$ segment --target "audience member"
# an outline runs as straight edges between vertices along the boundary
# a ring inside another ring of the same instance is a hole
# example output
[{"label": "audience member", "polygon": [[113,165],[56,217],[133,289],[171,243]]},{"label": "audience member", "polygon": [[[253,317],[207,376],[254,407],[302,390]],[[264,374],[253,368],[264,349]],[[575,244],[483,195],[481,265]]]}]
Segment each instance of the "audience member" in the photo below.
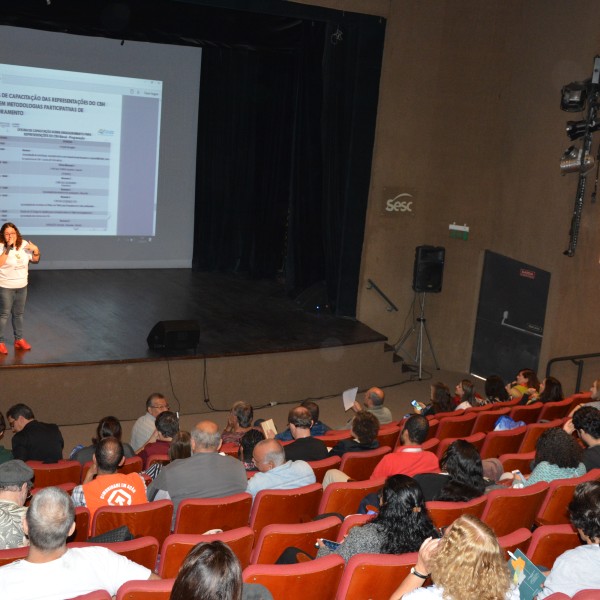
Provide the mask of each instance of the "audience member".
[{"label": "audience member", "polygon": [[600,572],[598,568],[600,548],[600,481],[592,481],[579,484],[576,489],[573,498],[568,507],[571,524],[578,532],[585,544],[565,552],[557,558],[551,570],[544,583],[544,589],[537,595],[538,600],[545,598],[551,594],[560,592],[572,598],[577,592],[586,589],[600,589]]},{"label": "audience member", "polygon": [[[122,435],[122,429],[120,421],[115,416],[108,416],[100,420],[96,429],[96,437],[92,439],[92,445],[81,448],[72,454],[71,458],[78,461],[83,465],[92,460],[97,443],[101,440],[107,437],[113,437],[121,441]],[[132,457],[136,454],[130,444],[123,443],[124,455],[127,459]]]},{"label": "audience member", "polygon": [[575,412],[582,407],[592,407],[600,410],[600,379],[596,379],[598,380],[594,380],[590,388],[591,396],[589,402],[583,402],[570,411],[569,417],[572,417]]},{"label": "audience member", "polygon": [[[189,458],[192,454],[191,443],[191,435],[189,432],[180,430],[174,436],[170,444],[168,452],[169,463],[179,459]],[[163,462],[155,462],[143,472],[152,479],[155,479],[158,475],[163,466]]]},{"label": "audience member", "polygon": [[364,409],[356,399],[352,408],[356,413],[366,410],[376,416],[381,425],[388,424],[393,421],[392,413],[388,408],[384,406],[385,395],[382,389],[376,387],[372,387],[365,393],[364,400]]},{"label": "audience member", "polygon": [[454,411],[455,408],[449,388],[443,382],[438,382],[431,386],[430,387],[430,404],[426,405],[420,402],[414,409],[415,413],[425,416]]},{"label": "audience member", "polygon": [[300,406],[289,411],[288,418],[289,428],[294,439],[293,442],[285,446],[285,452],[286,460],[294,460],[315,461],[327,458],[328,454],[328,448],[324,442],[311,436],[312,415],[308,409]]},{"label": "audience member", "polygon": [[317,558],[330,554],[339,554],[346,562],[354,555],[360,553],[399,554],[417,551],[426,538],[436,535],[436,531],[427,511],[424,498],[420,488],[412,478],[404,475],[395,475],[388,478],[381,493],[379,513],[367,524],[351,528],[347,537],[336,550],[330,550],[323,544],[322,540],[318,540],[319,548]]},{"label": "audience member", "polygon": [[[488,526],[472,515],[465,514],[460,517],[447,529],[442,539],[426,539],[420,548],[416,565],[390,598],[390,600],[499,600],[519,600],[520,594],[517,586],[512,585],[504,551],[500,546],[494,533]],[[421,588],[429,576],[433,582],[433,587]]]},{"label": "audience member", "polygon": [[12,440],[12,451],[14,458],[25,461],[36,460],[48,463],[55,463],[62,459],[62,452],[64,445],[63,437],[57,425],[44,423],[36,420],[32,409],[24,404],[20,403],[12,406],[7,412],[8,423],[14,433]]},{"label": "audience member", "polygon": [[[0,445],[0,464],[12,460],[13,456],[11,451],[6,449],[3,445]],[[0,411],[0,441],[4,436],[6,429],[6,424],[4,416]]]},{"label": "audience member", "polygon": [[272,596],[266,588],[259,584],[244,584],[242,577],[242,568],[238,558],[228,546],[220,541],[201,543],[194,547],[186,557],[177,576],[169,600],[272,600]]},{"label": "audience member", "polygon": [[352,438],[340,441],[333,447],[329,453],[330,456],[342,456],[348,452],[361,452],[376,449],[380,446],[377,437],[380,425],[376,417],[371,412],[363,411],[356,414],[352,420],[351,429]]},{"label": "audience member", "polygon": [[259,471],[247,482],[247,490],[254,498],[259,491],[270,489],[293,489],[312,484],[316,482],[315,474],[309,464],[302,460],[286,460],[284,449],[277,440],[267,439],[257,443],[253,452],[253,461]]},{"label": "audience member", "polygon": [[[306,408],[310,411],[313,423],[311,427],[311,436],[321,436],[331,429],[329,426],[319,420],[320,414],[320,410],[317,402],[306,400],[299,405]],[[289,427],[282,432],[277,434],[274,438],[280,441],[291,441],[293,438]]]},{"label": "audience member", "polygon": [[30,491],[34,474],[33,470],[21,460],[10,460],[0,465],[0,549],[21,547],[27,545],[23,529],[23,520],[27,511],[24,505]]},{"label": "audience member", "polygon": [[490,403],[505,402],[510,400],[510,396],[507,390],[503,379],[497,375],[491,375],[486,379],[485,386],[485,394],[487,399]]},{"label": "audience member", "polygon": [[424,473],[415,475],[415,479],[422,488],[426,501],[434,500],[456,502],[464,502],[480,496],[485,492],[486,482],[483,475],[483,464],[478,451],[472,444],[464,440],[460,439],[450,444],[444,453],[439,463],[443,473]]},{"label": "audience member", "polygon": [[[558,426],[544,431],[536,443],[536,451],[534,461],[534,467],[530,476],[526,479],[514,480],[513,485],[522,484],[526,486],[542,481],[550,482],[556,479],[562,479],[578,477],[586,474],[586,467],[581,461],[582,449],[574,438]],[[513,474],[505,474],[503,477]]]},{"label": "audience member", "polygon": [[511,397],[521,399],[523,403],[526,402],[530,395],[539,391],[540,384],[536,374],[532,369],[522,369],[517,373],[516,380],[506,385],[506,389]]},{"label": "audience member", "polygon": [[142,459],[144,468],[148,468],[148,462],[151,456],[168,454],[172,440],[179,430],[179,421],[176,413],[170,411],[166,411],[159,414],[155,420],[155,431],[143,447],[137,453]]},{"label": "audience member", "polygon": [[20,600],[27,599],[62,600],[85,594],[95,590],[104,589],[112,596],[116,595],[118,588],[128,580],[159,579],[150,570],[127,559],[103,547],[67,548],[66,540],[75,530],[73,503],[67,493],[58,488],[48,487],[39,491],[33,498],[24,523],[24,529],[29,538],[30,544],[27,560],[18,560],[0,568],[3,600]]},{"label": "audience member", "polygon": [[462,410],[479,405],[485,404],[487,401],[477,397],[473,382],[467,379],[462,379],[456,386],[455,391],[456,395],[455,398],[459,400],[456,407],[456,410]]},{"label": "audience member", "polygon": [[209,421],[200,421],[191,433],[192,456],[189,458],[177,460],[161,469],[160,473],[148,488],[148,500],[172,499],[174,506],[174,516],[175,518],[180,501],[186,498],[216,498],[228,496],[246,491],[247,479],[244,468],[240,461],[230,456],[218,454],[222,441],[217,423]]},{"label": "audience member", "polygon": [[102,506],[126,506],[147,503],[145,479],[138,473],[121,474],[117,471],[124,461],[123,445],[118,439],[109,437],[101,440],[97,444],[93,458],[93,462],[86,475],[82,484],[73,488],[72,497],[75,506],[86,506],[90,511],[90,533],[91,531],[91,521],[96,510]]},{"label": "audience member", "polygon": [[572,418],[567,421],[562,428],[570,435],[576,430],[580,439],[586,446],[581,458],[588,472],[593,469],[600,468],[600,411],[591,406],[585,406],[575,412]]},{"label": "audience member", "polygon": [[531,393],[527,402],[527,404],[531,404],[535,402],[541,402],[543,403],[560,401],[564,399],[562,388],[562,386],[559,380],[553,377],[548,377],[543,379],[539,387],[539,392]]},{"label": "audience member", "polygon": [[234,404],[228,417],[227,425],[221,435],[223,444],[230,443],[238,443],[243,435],[252,428],[253,414],[253,407],[248,403],[243,401],[239,401]]},{"label": "audience member", "polygon": [[146,413],[138,419],[133,426],[130,443],[133,449],[137,452],[144,445],[155,432],[155,418],[162,412],[169,410],[169,405],[165,397],[160,393],[154,392],[146,399]]},{"label": "audience member", "polygon": [[253,461],[253,452],[256,445],[261,441],[265,439],[265,436],[263,432],[256,429],[251,429],[244,434],[240,440],[239,457],[243,464],[246,471],[258,471]]}]

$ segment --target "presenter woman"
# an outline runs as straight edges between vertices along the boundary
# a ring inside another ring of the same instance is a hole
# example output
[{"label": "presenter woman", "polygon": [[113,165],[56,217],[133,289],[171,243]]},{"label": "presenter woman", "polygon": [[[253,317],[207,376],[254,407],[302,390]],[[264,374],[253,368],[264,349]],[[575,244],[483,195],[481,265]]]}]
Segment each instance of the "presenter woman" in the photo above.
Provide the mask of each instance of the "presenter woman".
[{"label": "presenter woman", "polygon": [[17,227],[12,223],[4,223],[0,229],[0,354],[8,354],[4,334],[5,329],[8,319],[12,314],[12,323],[16,350],[31,350],[30,346],[23,337],[23,317],[27,294],[28,272],[28,262],[38,263],[40,259],[40,251],[36,245],[23,239]]}]

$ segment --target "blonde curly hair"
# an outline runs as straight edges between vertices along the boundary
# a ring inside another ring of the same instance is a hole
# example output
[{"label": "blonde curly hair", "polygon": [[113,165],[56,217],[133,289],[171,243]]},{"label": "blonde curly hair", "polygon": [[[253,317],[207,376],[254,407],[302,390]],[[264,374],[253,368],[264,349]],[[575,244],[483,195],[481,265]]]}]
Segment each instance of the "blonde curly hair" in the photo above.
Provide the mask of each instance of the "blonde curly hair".
[{"label": "blonde curly hair", "polygon": [[431,564],[431,577],[434,583],[443,589],[443,595],[446,600],[505,600],[511,584],[507,561],[494,533],[488,526],[472,515],[464,514],[453,523],[440,543]]}]

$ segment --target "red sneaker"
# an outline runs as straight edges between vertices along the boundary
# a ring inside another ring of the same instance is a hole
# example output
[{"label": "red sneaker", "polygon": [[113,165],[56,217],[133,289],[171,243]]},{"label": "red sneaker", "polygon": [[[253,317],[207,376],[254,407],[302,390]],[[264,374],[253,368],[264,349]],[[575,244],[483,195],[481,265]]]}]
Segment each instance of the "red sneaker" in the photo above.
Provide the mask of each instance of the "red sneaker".
[{"label": "red sneaker", "polygon": [[21,339],[16,341],[15,340],[14,346],[16,350],[21,350],[26,351],[31,349],[32,348],[30,344],[29,345],[25,339]]},{"label": "red sneaker", "polygon": [[8,354],[8,351],[6,346],[4,343],[0,343],[0,354]]}]

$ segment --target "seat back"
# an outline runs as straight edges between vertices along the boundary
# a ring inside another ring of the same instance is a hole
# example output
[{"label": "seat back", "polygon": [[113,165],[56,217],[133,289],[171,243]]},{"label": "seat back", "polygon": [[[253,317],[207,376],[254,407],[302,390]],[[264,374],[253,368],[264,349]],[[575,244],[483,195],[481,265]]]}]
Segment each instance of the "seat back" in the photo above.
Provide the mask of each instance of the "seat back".
[{"label": "seat back", "polygon": [[[501,416],[509,414],[512,408],[508,407],[503,407],[495,410],[488,410],[478,413],[472,428],[471,435],[479,433],[487,433],[493,430],[496,422]],[[485,408],[489,408],[489,406]]]},{"label": "seat back", "polygon": [[68,540],[72,542],[85,542],[88,538],[91,517],[89,509],[86,507],[75,507],[75,522],[76,526],[74,535]]},{"label": "seat back", "polygon": [[531,463],[535,456],[535,451],[524,453],[514,453],[504,454],[499,457],[499,459],[503,466],[504,472],[509,472],[515,470],[519,470],[524,474],[530,474],[532,470]]},{"label": "seat back", "polygon": [[455,417],[452,417],[441,419],[436,433],[436,437],[441,440],[445,438],[463,438],[470,435],[477,416],[476,412]]},{"label": "seat back", "polygon": [[437,447],[436,452],[438,459],[441,459],[443,455],[447,449],[452,443],[458,439],[462,439],[470,443],[480,452],[486,437],[485,433],[480,432],[463,438],[446,438],[442,439]]},{"label": "seat back", "polygon": [[389,424],[384,426],[380,427],[379,431],[377,435],[377,439],[380,447],[388,446],[392,449],[395,447],[399,439],[400,434],[401,430],[397,425],[390,426]]},{"label": "seat back", "polygon": [[432,419],[428,419],[429,423],[429,427],[426,440],[427,441],[431,439],[436,437],[438,426],[439,428],[439,420],[435,418],[430,418]]},{"label": "seat back", "polygon": [[123,507],[117,506],[102,506],[94,513],[92,525],[92,536],[98,535],[125,525],[129,528],[134,537],[154,536],[161,545],[170,532],[173,512],[173,503],[169,500],[160,500],[153,502]]},{"label": "seat back", "polygon": [[421,447],[423,451],[430,451],[434,453],[436,453],[438,447],[440,443],[440,439],[433,437],[435,438],[430,438],[426,440],[422,445],[421,443]]},{"label": "seat back", "polygon": [[336,541],[341,543],[345,538],[350,530],[354,527],[363,525],[373,519],[375,515],[371,514],[353,514],[355,515],[350,515],[345,518],[340,527]]},{"label": "seat back", "polygon": [[257,539],[263,527],[272,523],[304,523],[312,520],[317,514],[323,491],[320,484],[316,483],[310,485],[288,490],[262,490],[255,496],[250,515],[250,526],[254,531]]},{"label": "seat back", "polygon": [[385,478],[379,478],[363,481],[331,483],[324,491],[323,496],[318,511],[319,514],[337,513],[345,516],[357,513],[361,501],[366,495],[377,492],[382,488],[385,482]]},{"label": "seat back", "polygon": [[145,469],[148,470],[153,464],[159,463],[163,466],[170,463],[170,458],[168,454],[152,454],[147,458]]},{"label": "seat back", "polygon": [[346,430],[330,430],[325,434],[321,436],[313,436],[321,440],[329,447],[334,447],[338,442],[342,440],[351,439],[352,435],[350,429]]},{"label": "seat back", "polygon": [[526,553],[529,559],[537,565],[542,565],[548,569],[551,569],[555,561],[563,552],[581,545],[581,541],[577,532],[570,524],[562,524],[560,525],[544,525],[539,527],[534,530],[529,547]]},{"label": "seat back", "polygon": [[429,514],[434,524],[438,529],[449,526],[462,514],[469,514],[481,518],[488,498],[484,494],[483,496],[464,502],[428,501],[426,504]]},{"label": "seat back", "polygon": [[530,405],[521,406],[517,405],[511,409],[510,416],[514,421],[522,421],[528,424],[536,423],[543,407],[543,403],[537,402]]},{"label": "seat back", "polygon": [[391,452],[390,446],[383,446],[377,449],[360,452],[348,452],[343,455],[340,466],[340,470],[354,480],[359,481],[369,480],[376,466],[385,455]]},{"label": "seat back", "polygon": [[46,464],[40,461],[31,460],[26,462],[34,470],[34,476],[33,483],[35,488],[41,488],[71,483],[78,485],[81,479],[81,465],[78,461],[70,460],[61,460],[56,463]]},{"label": "seat back", "polygon": [[170,600],[171,592],[175,579],[161,579],[159,580],[133,580],[125,583],[117,590],[116,600]]},{"label": "seat back", "polygon": [[306,600],[307,596],[312,600],[330,600],[335,597],[345,564],[344,559],[338,555],[334,554],[310,561],[291,565],[251,565],[244,570],[243,575],[244,583],[264,584],[273,596],[274,600]]},{"label": "seat back", "polygon": [[548,490],[548,484],[544,482],[539,482],[521,489],[513,489],[513,488],[494,490],[487,495],[487,501],[481,519],[491,527],[498,537],[506,535],[522,527],[529,529],[533,527],[536,516]]},{"label": "seat back", "polygon": [[104,590],[97,590],[82,595],[76,596],[70,600],[112,600],[112,597],[108,591]]},{"label": "seat back", "polygon": [[548,402],[544,404],[538,419],[540,421],[551,421],[557,419],[561,419],[567,416],[573,401],[571,397],[555,402]]},{"label": "seat back", "polygon": [[316,478],[316,483],[322,483],[326,472],[331,469],[338,468],[341,462],[341,458],[338,456],[331,456],[322,460],[314,461],[309,461],[308,463],[312,468]]},{"label": "seat back", "polygon": [[482,448],[480,453],[482,459],[493,458],[498,458],[503,454],[518,452],[527,429],[525,425],[511,430],[505,431],[493,431],[487,434]]},{"label": "seat back", "polygon": [[519,453],[523,453],[535,451],[537,441],[544,431],[551,428],[561,426],[561,420],[558,419],[553,421],[545,423],[534,423],[527,426],[527,430],[525,435],[518,450]]},{"label": "seat back", "polygon": [[85,542],[73,542],[68,544],[68,548],[82,548],[94,546],[101,546],[109,549],[116,553],[121,555],[136,563],[140,564],[153,571],[156,565],[159,549],[159,544],[156,538],[149,536],[142,537],[120,542],[103,543]]},{"label": "seat back", "polygon": [[593,469],[584,475],[576,478],[554,480],[549,483],[548,492],[536,516],[536,524],[541,525],[551,525],[566,524],[570,523],[568,512],[568,505],[573,497],[575,489],[581,482],[596,480],[600,478],[600,469]]},{"label": "seat back", "polygon": [[336,600],[354,600],[368,598],[372,600],[388,600],[398,586],[410,572],[410,568],[416,564],[417,552],[397,555],[375,554],[357,554],[351,557],[347,564],[338,589]]},{"label": "seat back", "polygon": [[163,578],[171,578],[176,577],[183,562],[190,551],[199,543],[206,542],[222,541],[231,549],[240,561],[242,568],[248,566],[254,541],[254,533],[252,529],[246,526],[219,533],[203,535],[187,534],[172,534],[168,536],[162,546],[160,557],[159,575]]},{"label": "seat back", "polygon": [[212,529],[221,529],[225,531],[247,526],[252,505],[252,496],[246,492],[220,498],[189,498],[181,501],[177,511],[174,532],[184,534],[203,534]]},{"label": "seat back", "polygon": [[28,553],[29,547],[21,547],[19,548],[0,549],[0,567],[13,562],[17,560],[26,558]]},{"label": "seat back", "polygon": [[316,555],[315,543],[318,538],[333,540],[337,538],[341,523],[339,518],[332,516],[323,519],[299,524],[271,524],[263,528],[256,543],[250,559],[250,564],[274,564],[286,548],[291,547],[297,548],[312,556]]},{"label": "seat back", "polygon": [[508,561],[510,557],[509,553],[514,553],[515,549],[519,549],[525,554],[529,546],[532,535],[531,531],[526,528],[520,528],[506,535],[498,537],[499,544],[505,553],[505,559]]}]

